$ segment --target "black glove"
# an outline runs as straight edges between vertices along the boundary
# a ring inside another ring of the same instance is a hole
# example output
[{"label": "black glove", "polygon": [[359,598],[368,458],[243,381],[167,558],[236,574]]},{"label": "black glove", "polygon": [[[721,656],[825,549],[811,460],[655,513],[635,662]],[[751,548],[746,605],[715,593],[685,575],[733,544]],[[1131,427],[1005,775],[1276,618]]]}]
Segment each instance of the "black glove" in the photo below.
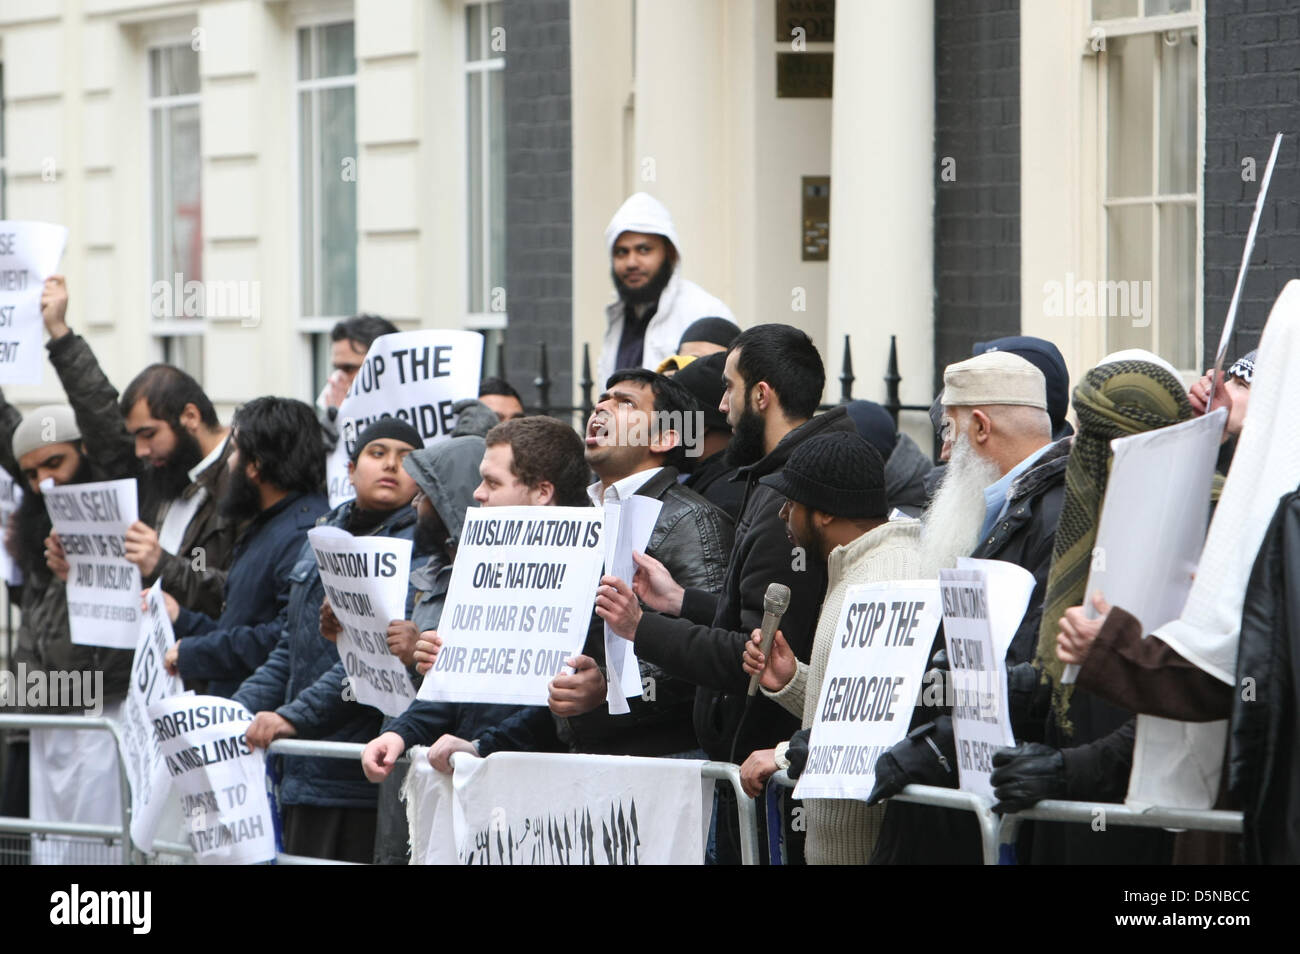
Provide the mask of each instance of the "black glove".
[{"label": "black glove", "polygon": [[1067,789],[1064,758],[1060,750],[1039,743],[1022,742],[1014,748],[1000,748],[992,757],[993,771],[990,779],[997,801],[992,810],[999,813],[1015,813],[1033,807],[1039,800],[1064,797]]},{"label": "black glove", "polygon": [[880,756],[875,765],[876,783],[867,800],[869,806],[898,794],[909,784],[919,784],[943,787],[955,787],[957,783],[955,745],[950,716],[942,716],[937,719],[916,728],[902,741]]},{"label": "black glove", "polygon": [[1016,739],[1036,740],[1042,737],[1052,695],[1053,682],[1030,662],[1008,666],[1008,710]]},{"label": "black glove", "polygon": [[811,728],[798,730],[791,738],[786,753],[786,757],[790,763],[786,772],[789,779],[798,779],[805,767],[809,753],[809,743]]}]

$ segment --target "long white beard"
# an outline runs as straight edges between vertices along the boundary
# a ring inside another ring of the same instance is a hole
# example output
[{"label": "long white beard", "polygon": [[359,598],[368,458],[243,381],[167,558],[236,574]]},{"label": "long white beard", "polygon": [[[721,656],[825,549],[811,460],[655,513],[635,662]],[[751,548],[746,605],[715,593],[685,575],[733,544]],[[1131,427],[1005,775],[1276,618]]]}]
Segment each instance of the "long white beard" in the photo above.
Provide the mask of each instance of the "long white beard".
[{"label": "long white beard", "polygon": [[974,451],[966,435],[961,433],[955,442],[949,463],[933,500],[922,516],[921,548],[925,565],[936,567],[953,567],[958,557],[969,556],[980,542],[980,534],[987,510],[983,490],[1001,477],[998,466]]}]

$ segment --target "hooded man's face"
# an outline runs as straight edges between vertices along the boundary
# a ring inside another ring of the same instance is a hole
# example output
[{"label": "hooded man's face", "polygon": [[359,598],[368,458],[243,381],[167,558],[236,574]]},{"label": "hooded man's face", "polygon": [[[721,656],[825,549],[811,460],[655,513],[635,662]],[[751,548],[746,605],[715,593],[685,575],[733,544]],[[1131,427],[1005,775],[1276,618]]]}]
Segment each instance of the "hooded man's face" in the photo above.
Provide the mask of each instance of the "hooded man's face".
[{"label": "hooded man's face", "polygon": [[612,252],[612,277],[620,298],[626,303],[641,304],[657,301],[672,274],[674,257],[669,251],[670,245],[661,235],[623,231],[615,241]]}]

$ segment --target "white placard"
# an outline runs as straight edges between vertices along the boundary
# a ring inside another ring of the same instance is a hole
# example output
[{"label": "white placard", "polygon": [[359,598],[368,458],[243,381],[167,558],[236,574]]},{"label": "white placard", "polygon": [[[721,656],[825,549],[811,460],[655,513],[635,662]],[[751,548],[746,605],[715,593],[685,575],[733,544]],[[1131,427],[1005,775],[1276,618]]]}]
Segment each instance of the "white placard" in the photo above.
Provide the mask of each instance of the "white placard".
[{"label": "white placard", "polygon": [[945,636],[954,701],[952,719],[957,752],[960,788],[993,798],[993,788],[989,780],[992,771],[991,756],[998,748],[1015,745],[1006,701],[1008,696],[1005,661],[996,651],[990,619],[987,576],[984,570],[941,569],[939,575]]},{"label": "white placard", "polygon": [[338,411],[339,442],[326,464],[330,504],[333,508],[356,495],[347,475],[347,464],[356,439],[374,420],[391,416],[410,424],[419,432],[426,447],[449,436],[457,418],[451,408],[459,400],[477,397],[484,336],[472,331],[426,329],[381,336],[373,341],[360,369]]},{"label": "white placard", "polygon": [[130,785],[132,801],[131,838],[141,851],[150,852],[160,819],[170,792],[170,777],[162,760],[160,747],[147,709],[153,702],[185,692],[180,677],[168,674],[163,664],[165,653],[176,641],[163,598],[160,580],[149,589],[146,598],[147,611],[143,616],[133,659],[128,693],[121,714],[120,729],[124,764]]},{"label": "white placard", "polygon": [[141,577],[137,566],[125,559],[124,534],[138,518],[136,479],[127,479],[55,486],[51,480],[42,484],[42,495],[54,529],[58,533],[70,567],[66,589],[72,643],[82,645],[94,645],[134,650],[139,637]]},{"label": "white placard", "polygon": [[444,642],[435,665],[422,682],[418,698],[434,701],[483,702],[523,705],[546,705],[550,680],[566,668],[565,660],[580,653],[586,638],[604,558],[602,509],[589,507],[498,507],[468,509],[438,631]]},{"label": "white placard", "polygon": [[389,651],[385,637],[390,620],[405,619],[405,604],[412,548],[411,540],[372,536],[356,537],[337,527],[316,527],[307,533],[315,554],[326,598],[343,628],[338,638],[338,649],[357,701],[395,717],[404,712],[415,696],[415,688],[403,663]]},{"label": "white placard", "polygon": [[938,583],[931,580],[866,583],[847,588],[836,627],[810,738],[808,759],[795,791],[795,798],[867,798],[875,784],[875,765],[879,755],[904,739],[919,694],[934,637],[942,616]]},{"label": "white placard", "polygon": [[[9,524],[21,503],[23,496],[22,486],[0,467],[0,542],[7,536]],[[8,547],[0,545],[0,583],[18,585],[22,583],[22,573],[18,564],[9,553]]]},{"label": "white placard", "polygon": [[406,791],[414,864],[604,865],[702,864],[712,805],[713,781],[701,778],[702,761],[617,756],[497,753],[485,759],[456,756],[454,777],[433,770],[420,750],[414,751]]},{"label": "white placard", "polygon": [[249,746],[244,735],[254,716],[241,704],[221,697],[183,695],[162,699],[150,705],[148,712],[160,745],[163,761],[174,789],[179,794],[189,831],[189,840],[199,864],[255,864],[275,859],[275,839],[265,775],[265,751]]},{"label": "white placard", "polygon": [[68,231],[64,226],[40,222],[18,221],[0,221],[0,385],[32,385],[41,383],[44,361],[42,349],[43,325],[40,302],[46,278],[55,273],[66,243]]},{"label": "white placard", "polygon": [[[662,501],[651,497],[633,495],[617,503],[606,502],[604,508],[605,515],[606,573],[621,579],[630,585],[636,568],[632,552],[645,552],[662,507]],[[610,714],[627,714],[630,710],[626,699],[642,696],[643,690],[638,659],[634,651],[633,643],[616,635],[606,623],[604,630],[604,643],[607,674],[607,703]]]}]

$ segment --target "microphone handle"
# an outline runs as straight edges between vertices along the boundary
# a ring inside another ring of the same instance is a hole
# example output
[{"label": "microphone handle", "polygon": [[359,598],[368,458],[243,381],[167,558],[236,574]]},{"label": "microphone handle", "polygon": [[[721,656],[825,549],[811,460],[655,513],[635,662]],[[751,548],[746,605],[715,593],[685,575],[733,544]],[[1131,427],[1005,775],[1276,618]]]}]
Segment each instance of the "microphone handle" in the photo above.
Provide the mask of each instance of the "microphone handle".
[{"label": "microphone handle", "polygon": [[[775,634],[780,625],[782,615],[765,611],[762,620],[760,639],[760,649],[765,659],[769,656],[774,640]],[[753,698],[756,694],[760,683],[761,672],[751,676],[746,696]]]}]

